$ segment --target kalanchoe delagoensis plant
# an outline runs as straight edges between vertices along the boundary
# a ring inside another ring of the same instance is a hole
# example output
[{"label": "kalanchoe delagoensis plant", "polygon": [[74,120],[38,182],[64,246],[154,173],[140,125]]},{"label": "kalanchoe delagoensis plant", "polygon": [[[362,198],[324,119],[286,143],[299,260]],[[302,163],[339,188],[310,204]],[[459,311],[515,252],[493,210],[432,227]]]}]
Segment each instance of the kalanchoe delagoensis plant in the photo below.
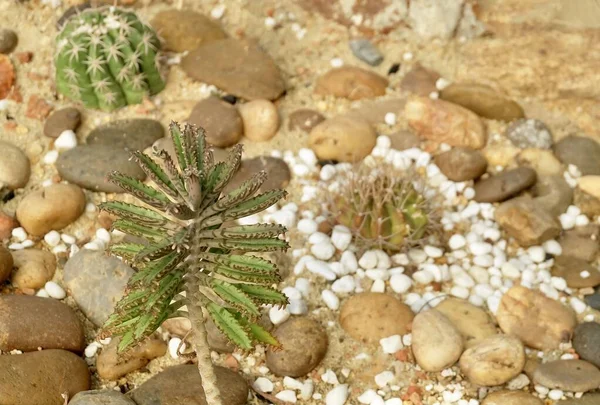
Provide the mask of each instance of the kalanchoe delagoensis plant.
[{"label": "kalanchoe delagoensis plant", "polygon": [[117,201],[104,202],[100,208],[119,217],[112,227],[129,235],[143,238],[145,243],[116,243],[110,246],[110,252],[128,262],[137,271],[128,282],[125,293],[99,334],[99,338],[120,337],[118,351],[123,354],[154,332],[169,317],[188,316],[192,326],[190,341],[196,354],[207,402],[212,405],[222,405],[212,365],[205,326],[205,316],[210,317],[227,338],[241,349],[248,350],[256,344],[279,346],[275,338],[258,324],[262,304],[285,306],[288,302],[287,297],[276,289],[281,275],[273,262],[245,253],[254,252],[283,251],[289,247],[283,237],[286,229],[278,224],[228,225],[223,224],[263,211],[286,196],[285,190],[274,190],[256,195],[266,178],[265,172],[259,172],[235,190],[220,195],[240,165],[242,150],[240,145],[234,147],[227,161],[216,163],[205,141],[204,131],[188,125],[182,130],[177,123],[170,123],[170,133],[176,157],[172,158],[165,150],[155,151],[154,158],[141,152],[134,152],[135,159],[154,184],[150,186],[117,172],[110,174],[109,179],[145,204],[138,205]]},{"label": "kalanchoe delagoensis plant", "polygon": [[128,105],[141,103],[145,97],[156,94],[165,88],[165,82],[160,74],[158,52],[160,48],[160,42],[154,30],[140,21],[136,14],[130,11],[110,6],[87,9],[69,18],[56,38],[55,73],[57,91],[70,99],[82,102],[85,107],[107,111],[111,111]]}]

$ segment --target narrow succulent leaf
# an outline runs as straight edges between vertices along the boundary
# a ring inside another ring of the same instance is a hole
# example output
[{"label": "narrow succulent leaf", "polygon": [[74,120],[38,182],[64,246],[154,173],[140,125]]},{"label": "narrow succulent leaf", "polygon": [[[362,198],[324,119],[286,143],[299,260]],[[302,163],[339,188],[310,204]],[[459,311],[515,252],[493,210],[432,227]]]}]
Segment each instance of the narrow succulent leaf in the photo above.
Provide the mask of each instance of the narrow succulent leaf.
[{"label": "narrow succulent leaf", "polygon": [[[207,187],[207,192],[208,196],[202,208],[206,208],[208,206],[207,201],[211,201],[212,197],[218,197],[240,167],[242,152],[243,148],[240,144],[234,146],[228,157],[227,162],[215,165],[208,178],[209,180]],[[214,170],[219,166],[220,170]]]},{"label": "narrow succulent leaf", "polygon": [[236,318],[240,323],[240,324],[249,328],[250,330],[251,336],[255,342],[262,343],[272,346],[276,347],[280,347],[281,345],[271,334],[258,324],[251,322],[247,320],[240,314],[236,314]]},{"label": "narrow succulent leaf", "polygon": [[258,303],[267,304],[282,305],[287,305],[289,302],[287,296],[273,288],[265,286],[254,285],[246,284],[241,284],[236,286],[243,291],[254,300]]},{"label": "narrow succulent leaf", "polygon": [[182,135],[181,130],[178,124],[172,121],[169,127],[171,137],[179,166],[181,173],[187,168],[188,164],[188,160],[187,153],[185,149]]},{"label": "narrow succulent leaf", "polygon": [[148,240],[152,240],[157,241],[162,239],[166,236],[166,232],[160,228],[156,228],[150,225],[140,224],[130,220],[124,219],[119,219],[112,223],[112,228],[131,235],[138,236],[144,238]]},{"label": "narrow succulent leaf", "polygon": [[146,310],[149,311],[153,308],[158,301],[165,301],[167,304],[171,302],[172,298],[178,293],[183,281],[184,272],[174,272],[164,276],[159,283],[159,288],[146,300],[145,305]]},{"label": "narrow succulent leaf", "polygon": [[139,267],[137,273],[130,278],[131,283],[141,282],[143,285],[147,285],[154,281],[156,277],[173,269],[178,264],[181,259],[181,254],[172,250],[171,252],[164,256],[152,261],[144,263],[144,265]]},{"label": "narrow succulent leaf", "polygon": [[109,246],[108,250],[114,255],[122,257],[127,260],[133,260],[137,254],[145,248],[145,245],[138,244],[134,243],[116,243]]},{"label": "narrow succulent leaf", "polygon": [[244,239],[267,238],[275,238],[286,232],[286,228],[284,226],[276,224],[256,224],[252,225],[246,225],[234,226],[212,230],[205,230],[197,233],[196,238],[202,239],[207,238]]},{"label": "narrow succulent leaf", "polygon": [[153,210],[145,208],[140,206],[119,201],[110,201],[99,204],[99,208],[103,210],[118,216],[124,219],[129,219],[134,220],[139,223],[154,225],[165,225],[169,220],[159,213]]},{"label": "narrow succulent leaf", "polygon": [[198,255],[198,258],[210,262],[222,264],[234,268],[244,269],[249,268],[273,272],[277,272],[277,266],[270,261],[262,258],[250,255],[238,255],[234,254],[230,255],[217,254],[208,252],[205,252]]},{"label": "narrow succulent leaf", "polygon": [[256,305],[249,297],[249,296],[235,286],[227,282],[213,279],[211,282],[211,286],[215,292],[217,294],[224,300],[238,310],[248,315],[253,318],[260,316],[260,311]]},{"label": "narrow succulent leaf", "polygon": [[284,240],[269,238],[258,238],[256,239],[195,239],[196,242],[208,247],[220,248],[230,250],[235,250],[243,252],[265,252],[281,250],[286,250],[290,245]]},{"label": "narrow succulent leaf", "polygon": [[144,184],[140,181],[117,172],[112,172],[109,176],[109,180],[139,199],[151,206],[164,209],[170,202],[167,196],[163,193],[151,187]]},{"label": "narrow succulent leaf", "polygon": [[195,144],[196,148],[196,152],[194,155],[197,160],[195,166],[200,174],[201,183],[204,179],[205,170],[204,163],[206,149],[205,132],[204,128],[196,128],[193,126],[188,124],[188,128],[192,131],[197,131],[196,141]]},{"label": "narrow succulent leaf", "polygon": [[245,268],[234,268],[227,266],[206,262],[204,265],[204,269],[224,277],[234,282],[255,283],[269,285],[280,282],[281,278],[279,273],[270,271],[253,269],[249,267]]},{"label": "narrow succulent leaf", "polygon": [[160,166],[160,165],[155,162],[147,155],[139,151],[137,151],[132,153],[135,157],[138,164],[142,169],[161,189],[164,192],[172,197],[177,196],[177,189],[169,177]]},{"label": "narrow succulent leaf", "polygon": [[248,328],[244,328],[235,317],[235,316],[225,309],[213,303],[207,305],[207,310],[213,321],[219,330],[238,347],[247,350],[252,348],[252,341],[248,334]]}]

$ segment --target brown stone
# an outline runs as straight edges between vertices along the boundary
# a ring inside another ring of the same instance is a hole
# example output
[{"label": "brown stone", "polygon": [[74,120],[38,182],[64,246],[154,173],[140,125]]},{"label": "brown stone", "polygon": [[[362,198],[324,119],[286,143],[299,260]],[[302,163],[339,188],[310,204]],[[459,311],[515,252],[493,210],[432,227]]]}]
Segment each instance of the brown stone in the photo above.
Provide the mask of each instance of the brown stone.
[{"label": "brown stone", "polygon": [[523,118],[525,115],[522,107],[514,101],[503,96],[493,89],[488,86],[479,84],[457,84],[452,84],[445,88],[440,93],[440,98],[442,99],[464,107],[474,112],[484,118],[506,121],[510,121]]},{"label": "brown stone", "polygon": [[542,401],[536,397],[527,392],[521,391],[496,391],[486,396],[481,405],[544,405]]},{"label": "brown stone", "polygon": [[25,249],[14,251],[12,255],[16,269],[11,278],[11,282],[15,287],[22,288],[40,289],[49,281],[53,278],[56,268],[56,256],[50,252],[38,249]]},{"label": "brown stone", "polygon": [[230,104],[218,98],[213,96],[200,101],[196,105],[188,118],[188,122],[202,128],[206,131],[206,139],[208,143],[218,147],[228,147],[237,143],[241,138],[243,134],[243,125],[242,118],[236,108]]},{"label": "brown stone", "polygon": [[513,197],[519,193],[535,184],[537,176],[535,170],[525,167],[518,168],[502,172],[498,174],[479,181],[474,185],[475,195],[474,200],[478,202],[501,202]]},{"label": "brown stone", "polygon": [[420,147],[421,142],[419,137],[410,131],[406,130],[402,130],[388,135],[391,141],[391,148],[400,151],[408,149]]},{"label": "brown stone", "polygon": [[314,127],[325,120],[325,118],[322,114],[317,111],[309,109],[298,109],[291,113],[288,118],[288,128],[290,131],[299,130],[305,132],[309,132]]},{"label": "brown stone", "polygon": [[376,143],[376,132],[368,122],[362,118],[346,116],[338,116],[326,120],[313,128],[309,136],[309,145],[319,159],[326,160],[333,160],[341,162],[358,162],[368,155],[372,150]]},{"label": "brown stone", "polygon": [[187,51],[191,51],[208,42],[226,38],[226,34],[218,24],[206,16],[189,9],[178,10],[176,9],[169,9],[157,13],[151,22],[152,26],[162,38],[165,43],[165,49],[180,53]]},{"label": "brown stone", "polygon": [[551,389],[559,389],[564,391],[579,392],[585,392],[597,389],[600,384],[600,370],[590,363],[582,360],[574,359],[570,360],[557,360],[542,364],[535,371],[533,375],[533,381],[538,384],[542,385]]},{"label": "brown stone", "polygon": [[434,162],[440,169],[445,176],[452,181],[459,182],[476,179],[485,173],[487,168],[487,161],[481,152],[470,148],[455,147],[434,157]]},{"label": "brown stone", "polygon": [[552,276],[561,277],[565,279],[569,287],[574,288],[579,288],[594,287],[600,284],[600,270],[595,266],[582,259],[563,255],[555,257],[554,261],[554,265],[552,269]]},{"label": "brown stone", "polygon": [[436,310],[446,316],[460,332],[463,337],[465,347],[467,348],[472,346],[483,339],[494,335],[498,333],[493,321],[487,313],[482,309],[464,300],[456,298],[448,298],[435,307]]},{"label": "brown stone", "polygon": [[64,130],[76,130],[80,124],[81,120],[81,114],[77,108],[72,107],[68,107],[53,112],[46,120],[44,124],[44,130],[43,128],[44,135],[53,138],[57,138]]},{"label": "brown stone", "polygon": [[0,245],[0,284],[7,280],[10,275],[12,271],[13,263],[13,258],[9,250],[4,247],[5,246]]},{"label": "brown stone", "polygon": [[419,95],[428,97],[433,92],[437,92],[436,83],[440,76],[437,72],[431,70],[424,67],[419,63],[412,67],[412,68],[404,77],[400,83],[400,89]]},{"label": "brown stone", "polygon": [[344,66],[330,70],[318,79],[315,88],[315,94],[322,95],[329,95],[346,98],[350,100],[358,100],[364,98],[372,98],[384,95],[388,84],[387,79],[373,72],[354,66]]},{"label": "brown stone", "polygon": [[153,359],[161,356],[165,354],[167,349],[167,344],[162,340],[155,338],[148,338],[132,349],[124,355],[116,353],[121,338],[113,338],[108,346],[104,347],[98,356],[96,364],[98,374],[102,379],[111,380],[115,380],[131,372],[139,369],[145,366]]}]

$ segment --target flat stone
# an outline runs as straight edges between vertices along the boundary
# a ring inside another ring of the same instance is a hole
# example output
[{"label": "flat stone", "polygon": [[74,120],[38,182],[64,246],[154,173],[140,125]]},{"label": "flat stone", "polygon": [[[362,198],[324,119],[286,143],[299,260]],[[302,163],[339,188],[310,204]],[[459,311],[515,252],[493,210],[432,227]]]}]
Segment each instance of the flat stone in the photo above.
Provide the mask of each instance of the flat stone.
[{"label": "flat stone", "polygon": [[121,393],[111,389],[107,389],[103,390],[99,390],[83,391],[78,393],[69,401],[69,405],[137,405],[133,401]]},{"label": "flat stone", "polygon": [[10,143],[0,140],[0,149],[2,152],[2,159],[0,159],[0,190],[5,188],[12,190],[24,187],[28,182],[31,172],[29,159],[21,149]]},{"label": "flat stone", "polygon": [[[200,375],[196,365],[177,365],[169,368],[154,376],[127,395],[138,405],[209,405],[206,401]],[[242,405],[246,404],[248,393],[248,387],[245,379],[236,373],[223,367],[215,366],[214,369],[223,404],[231,405]]]},{"label": "flat stone", "polygon": [[425,371],[436,372],[450,367],[456,363],[460,357],[464,349],[463,338],[459,331],[446,316],[434,309],[431,309],[417,314],[414,319],[412,325],[412,351],[419,366]]},{"label": "flat stone", "polygon": [[129,351],[126,358],[116,352],[121,338],[113,338],[107,347],[106,345],[97,357],[96,365],[98,374],[102,379],[111,380],[116,380],[125,375],[146,366],[152,359],[162,356],[167,352],[167,345],[163,340],[155,338],[148,338]]},{"label": "flat stone", "polygon": [[504,333],[517,336],[524,343],[528,346],[540,350],[550,350],[557,349],[561,343],[569,342],[577,322],[575,313],[568,307],[555,300],[549,298],[538,291],[531,290],[522,286],[515,286],[508,290],[502,297],[496,316],[498,324]]},{"label": "flat stone", "polygon": [[369,154],[375,146],[376,142],[376,133],[372,126],[364,118],[345,116],[336,116],[325,121],[319,124],[312,129],[309,136],[309,145],[319,159],[324,160],[332,160],[340,162],[357,162],[361,160]]},{"label": "flat stone", "polygon": [[546,210],[534,199],[526,197],[520,197],[502,203],[495,211],[495,219],[503,230],[510,236],[516,239],[519,244],[524,247],[539,245],[548,240],[556,238],[561,232],[562,228],[556,217]]},{"label": "flat stone", "polygon": [[470,382],[479,386],[498,386],[506,383],[519,375],[523,369],[525,364],[525,348],[519,339],[513,336],[499,334],[481,340],[463,353],[460,359],[460,369]]},{"label": "flat stone", "polygon": [[127,281],[135,273],[132,269],[116,257],[108,256],[102,252],[83,249],[68,260],[64,268],[63,279],[70,294],[87,318],[97,326],[103,325],[113,311],[116,304],[123,295]]},{"label": "flat stone", "polygon": [[268,348],[266,356],[266,365],[273,373],[279,376],[301,377],[304,376],[317,367],[327,353],[328,345],[328,337],[326,332],[319,323],[307,317],[294,317],[279,325],[273,330],[272,334],[282,346],[278,349]]},{"label": "flat stone", "polygon": [[558,360],[549,362],[541,365],[534,371],[533,378],[534,382],[552,389],[560,389],[564,391],[581,392],[585,392],[597,389],[600,385],[600,370],[590,363],[582,360],[572,359],[574,360]]},{"label": "flat stone", "polygon": [[165,42],[165,49],[179,53],[187,51],[191,51],[211,41],[223,39],[227,36],[218,23],[202,14],[189,9],[169,9],[157,13],[151,22],[152,27],[156,30],[158,34]]},{"label": "flat stone", "polygon": [[481,119],[473,112],[460,106],[441,100],[434,100],[427,97],[410,98],[406,104],[404,114],[409,125],[421,138],[440,143],[445,143],[451,146],[469,147],[475,149],[481,149],[487,144],[487,135]]},{"label": "flat stone", "polygon": [[566,211],[573,201],[574,197],[573,189],[569,185],[562,174],[558,175],[548,176],[537,176],[537,180],[535,184],[531,189],[532,194],[534,197],[534,203],[539,207],[547,211],[555,217],[557,217]]},{"label": "flat stone", "polygon": [[182,59],[181,68],[193,79],[210,84],[238,97],[250,100],[257,99],[266,99],[273,100],[279,97],[285,90],[285,84],[278,68],[269,55],[252,42],[229,39],[221,39],[204,44],[192,51]]},{"label": "flat stone", "polygon": [[479,84],[457,84],[452,84],[440,91],[440,99],[451,102],[466,108],[474,112],[481,117],[490,119],[506,121],[512,121],[525,117],[524,112],[521,106],[514,101],[507,98],[488,86]]},{"label": "flat stone", "polygon": [[5,54],[12,52],[17,45],[18,41],[17,34],[13,30],[7,29],[0,29],[0,53]]},{"label": "flat stone", "polygon": [[87,189],[94,191],[98,191],[112,193],[121,193],[125,191],[117,185],[107,181],[107,175],[113,171],[116,171],[139,180],[144,180],[146,175],[136,162],[130,159],[130,152],[118,147],[110,145],[81,145],[60,154],[55,166],[63,179]]},{"label": "flat stone", "polygon": [[560,405],[596,405],[600,403],[600,393],[591,393],[583,395],[581,398],[573,398],[561,401]]},{"label": "flat stone", "polygon": [[527,148],[548,149],[552,148],[553,140],[550,129],[541,121],[536,119],[518,119],[510,124],[507,128],[505,134],[507,137],[516,146],[523,149]]},{"label": "flat stone", "polygon": [[70,399],[79,392],[88,390],[90,386],[90,376],[86,362],[78,356],[68,351],[62,350],[44,350],[16,355],[6,355],[0,356],[0,393],[2,393],[2,405],[64,405],[62,394],[66,394]]},{"label": "flat stone", "polygon": [[572,343],[575,350],[581,359],[585,360],[593,364],[597,367],[600,367],[600,324],[593,322],[585,322],[578,325],[575,329]]},{"label": "flat stone", "polygon": [[359,59],[367,63],[372,66],[378,66],[383,60],[383,56],[381,53],[371,41],[365,38],[360,38],[349,41],[349,46],[354,55]]},{"label": "flat stone", "polygon": [[600,144],[591,138],[570,135],[564,138],[555,144],[553,150],[557,157],[566,165],[573,164],[579,169],[582,175],[600,175]]},{"label": "flat stone", "polygon": [[299,130],[305,132],[309,132],[315,126],[322,122],[326,119],[322,114],[317,111],[310,109],[298,109],[291,113],[288,118],[288,128],[290,131]]},{"label": "flat stone", "polygon": [[317,79],[314,92],[318,95],[340,97],[352,100],[357,100],[365,98],[372,98],[384,95],[389,82],[387,79],[371,71],[354,66],[343,66],[341,67],[332,69]]},{"label": "flat stone", "polygon": [[544,405],[542,401],[538,398],[534,396],[527,392],[521,391],[496,391],[486,396],[481,404],[484,405]]},{"label": "flat stone", "polygon": [[60,230],[74,222],[82,215],[85,209],[86,201],[85,196],[81,188],[73,184],[65,184],[59,183],[28,193],[19,203],[16,213],[16,217],[22,226],[30,235],[41,236],[52,230]]},{"label": "flat stone", "polygon": [[123,120],[113,121],[105,125],[93,129],[89,134],[86,140],[88,145],[111,145],[115,148],[119,147],[126,150],[131,151],[143,150],[165,135],[165,130],[160,122],[150,119],[125,119]]},{"label": "flat stone", "polygon": [[15,270],[11,278],[11,282],[14,287],[21,288],[39,289],[43,288],[45,284],[53,278],[56,268],[56,256],[52,253],[45,250],[33,249],[25,249],[12,252]]},{"label": "flat stone", "polygon": [[189,117],[188,122],[204,129],[206,133],[206,141],[212,145],[223,148],[231,146],[235,144],[241,139],[244,129],[242,118],[237,109],[230,104],[216,97],[212,96],[200,101],[196,104]]},{"label": "flat stone", "polygon": [[482,309],[472,304],[465,300],[454,298],[448,298],[435,307],[436,310],[446,316],[459,331],[463,337],[465,348],[469,348],[484,339],[497,334],[496,326],[488,314]]},{"label": "flat stone", "polygon": [[401,130],[388,135],[391,141],[391,148],[400,151],[408,149],[421,147],[420,146],[421,141],[419,137],[410,131],[406,130]]},{"label": "flat stone", "polygon": [[2,295],[0,299],[0,350],[5,351],[17,350],[26,351],[35,351],[39,348],[46,349],[63,349],[75,352],[82,352],[85,346],[83,327],[74,311],[67,305],[55,299],[21,295]]},{"label": "flat stone", "polygon": [[57,138],[64,130],[70,130],[75,131],[79,126],[81,122],[81,112],[76,108],[72,107],[68,107],[52,112],[51,114],[46,120],[44,124],[44,130],[43,128],[44,135],[53,138]]},{"label": "flat stone", "polygon": [[474,200],[478,202],[501,202],[513,197],[519,193],[535,184],[536,180],[536,172],[532,169],[524,167],[518,168],[502,172],[498,174],[479,181],[474,185],[475,195]]},{"label": "flat stone", "polygon": [[340,310],[340,316],[339,320],[342,327],[351,337],[363,343],[367,343],[373,345],[378,345],[380,339],[395,335],[403,335],[409,332],[409,326],[413,320],[414,316],[411,308],[392,296],[381,293],[372,293],[369,292],[353,295],[345,301]]},{"label": "flat stone", "polygon": [[485,173],[488,165],[487,161],[482,153],[476,150],[469,148],[455,147],[434,157],[434,162],[440,169],[445,176],[449,179],[456,182],[460,182],[477,179]]},{"label": "flat stone", "polygon": [[437,91],[436,83],[440,76],[437,72],[423,67],[420,63],[416,63],[406,74],[400,82],[400,87],[401,89],[415,94],[421,96],[427,97],[432,93]]},{"label": "flat stone", "polygon": [[579,288],[594,287],[600,284],[600,271],[596,266],[592,265],[586,261],[578,258],[563,255],[555,257],[554,264],[551,271],[553,276],[565,278],[568,286],[572,288]]},{"label": "flat stone", "polygon": [[564,232],[558,240],[562,249],[562,255],[578,258],[587,262],[592,262],[597,256],[600,249],[600,226],[596,224],[590,224],[583,227],[578,227]]}]

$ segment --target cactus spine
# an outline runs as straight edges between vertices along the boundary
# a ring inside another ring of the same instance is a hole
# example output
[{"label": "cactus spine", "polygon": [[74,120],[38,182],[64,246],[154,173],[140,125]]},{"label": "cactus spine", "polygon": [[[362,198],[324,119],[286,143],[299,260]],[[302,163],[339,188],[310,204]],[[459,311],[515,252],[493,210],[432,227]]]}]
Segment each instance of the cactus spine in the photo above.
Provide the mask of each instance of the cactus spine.
[{"label": "cactus spine", "polygon": [[58,92],[71,99],[80,101],[89,108],[111,111],[128,105],[141,103],[145,97],[159,92],[166,86],[159,70],[157,53],[160,48],[160,43],[154,30],[141,22],[135,13],[114,7],[90,8],[67,20],[57,38],[57,51],[55,56],[56,84]]}]

